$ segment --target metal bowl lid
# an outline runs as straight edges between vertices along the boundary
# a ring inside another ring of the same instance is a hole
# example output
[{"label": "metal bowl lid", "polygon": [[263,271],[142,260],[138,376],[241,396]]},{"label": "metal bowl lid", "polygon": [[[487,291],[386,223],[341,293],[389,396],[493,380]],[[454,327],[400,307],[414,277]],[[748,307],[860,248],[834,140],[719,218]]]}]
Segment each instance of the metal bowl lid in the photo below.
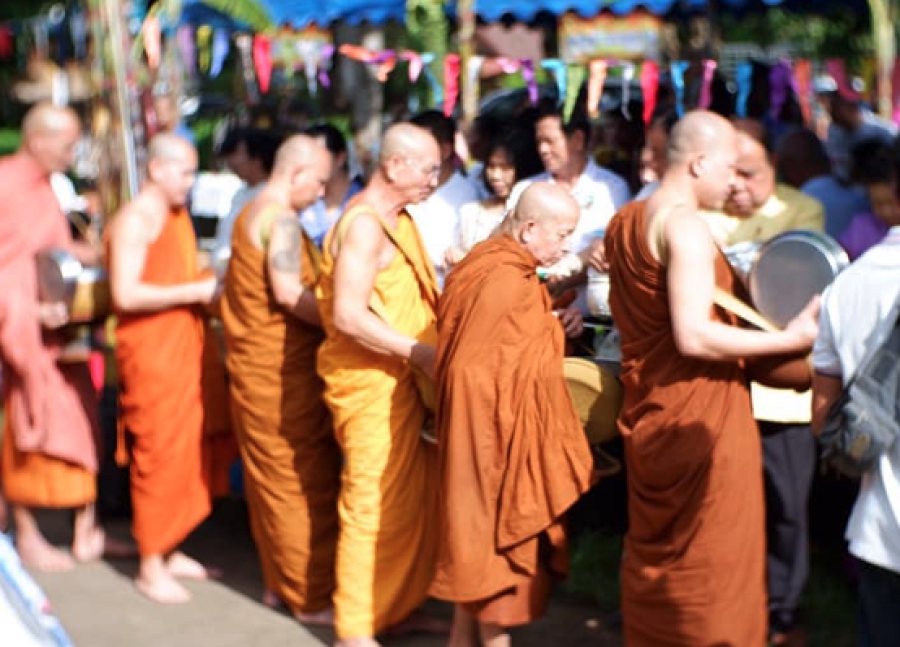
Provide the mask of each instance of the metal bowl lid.
[{"label": "metal bowl lid", "polygon": [[779,235],[760,246],[749,274],[749,288],[754,305],[758,311],[771,321],[782,327],[795,317],[814,296],[820,294],[849,262],[847,255],[834,239],[820,232],[797,230]]},{"label": "metal bowl lid", "polygon": [[79,276],[83,268],[80,262],[71,254],[63,249],[51,248],[40,251],[36,256],[36,261],[39,295],[41,301],[50,303],[57,302],[62,302],[69,306],[73,300]]}]

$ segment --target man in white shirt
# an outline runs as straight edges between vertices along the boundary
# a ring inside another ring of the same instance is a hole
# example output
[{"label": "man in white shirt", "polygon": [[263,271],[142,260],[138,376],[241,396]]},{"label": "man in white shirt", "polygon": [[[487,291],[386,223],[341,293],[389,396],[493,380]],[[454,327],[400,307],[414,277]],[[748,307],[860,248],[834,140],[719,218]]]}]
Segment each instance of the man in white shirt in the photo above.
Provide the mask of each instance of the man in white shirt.
[{"label": "man in white shirt", "polygon": [[598,269],[603,269],[602,252],[602,238],[606,225],[631,196],[627,182],[616,174],[597,165],[589,155],[590,125],[582,109],[576,108],[567,123],[556,102],[542,102],[538,107],[536,126],[536,143],[546,172],[520,182],[513,189],[506,208],[512,209],[527,186],[534,181],[546,181],[559,184],[568,190],[581,207],[581,216],[570,245],[572,252],[547,272],[553,279],[561,281],[560,287],[579,287],[578,304],[583,313],[587,313],[583,287],[586,281],[586,266],[590,264]]},{"label": "man in white shirt", "polygon": [[436,270],[439,286],[442,286],[448,269],[447,254],[453,245],[459,217],[459,210],[464,204],[478,200],[473,184],[457,169],[455,150],[456,125],[453,119],[436,110],[429,110],[418,114],[412,119],[412,123],[429,131],[437,141],[440,149],[441,163],[438,171],[438,187],[425,201],[414,205],[409,205],[407,209],[418,227],[427,252]]},{"label": "man in white shirt", "polygon": [[[894,226],[884,241],[875,246],[839,275],[823,296],[819,333],[813,352],[814,377],[813,388],[813,431],[819,432],[829,409],[870,351],[885,340],[896,320],[900,295],[900,226]],[[900,645],[900,616],[897,612],[900,598],[900,443],[896,443],[862,479],[859,492],[846,532],[850,552],[859,559],[860,643],[861,647],[884,647]]]}]

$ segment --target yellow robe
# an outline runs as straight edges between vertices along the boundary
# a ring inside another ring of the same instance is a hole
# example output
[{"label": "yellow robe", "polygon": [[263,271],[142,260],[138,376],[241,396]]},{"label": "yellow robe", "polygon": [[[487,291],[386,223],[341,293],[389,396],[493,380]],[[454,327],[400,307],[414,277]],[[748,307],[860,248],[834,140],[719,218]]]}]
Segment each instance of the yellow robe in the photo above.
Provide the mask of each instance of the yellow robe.
[{"label": "yellow robe", "polygon": [[[371,351],[335,329],[333,318],[334,264],[328,235],[317,294],[327,336],[318,353],[318,370],[325,384],[325,400],[332,413],[336,437],[344,455],[339,506],[341,530],[337,549],[335,607],[337,637],[344,638],[371,636],[404,619],[426,598],[435,570],[437,548],[436,449],[420,439],[420,431],[426,414],[408,362]],[[388,266],[378,272],[373,291],[382,301],[392,324],[399,332],[429,343],[436,342],[437,282],[415,225],[409,215],[402,212],[393,233],[405,253],[398,250]]]}]

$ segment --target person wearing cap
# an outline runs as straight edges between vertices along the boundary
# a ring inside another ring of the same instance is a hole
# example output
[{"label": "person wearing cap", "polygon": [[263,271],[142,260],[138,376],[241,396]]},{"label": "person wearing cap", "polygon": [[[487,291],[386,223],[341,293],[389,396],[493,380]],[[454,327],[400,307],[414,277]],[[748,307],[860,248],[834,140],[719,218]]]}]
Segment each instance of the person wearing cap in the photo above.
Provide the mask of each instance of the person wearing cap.
[{"label": "person wearing cap", "polygon": [[565,188],[545,182],[529,185],[496,236],[475,247],[449,274],[438,312],[438,344],[436,361],[439,504],[441,546],[432,596],[457,603],[449,645],[456,647],[497,647],[509,645],[508,628],[533,622],[545,613],[553,576],[566,574],[564,513],[590,486],[593,461],[587,439],[569,393],[563,370],[564,336],[580,334],[581,320],[575,308],[557,312],[536,271],[539,266],[550,266],[566,253],[567,241],[577,225],[580,208]]},{"label": "person wearing cap", "polygon": [[889,121],[878,116],[863,105],[858,89],[854,87],[841,87],[833,78],[825,76],[816,80],[815,88],[831,120],[826,137],[826,146],[832,162],[833,174],[844,182],[849,179],[851,152],[854,147],[864,141],[873,139],[889,145],[893,144],[897,134],[897,126]]}]

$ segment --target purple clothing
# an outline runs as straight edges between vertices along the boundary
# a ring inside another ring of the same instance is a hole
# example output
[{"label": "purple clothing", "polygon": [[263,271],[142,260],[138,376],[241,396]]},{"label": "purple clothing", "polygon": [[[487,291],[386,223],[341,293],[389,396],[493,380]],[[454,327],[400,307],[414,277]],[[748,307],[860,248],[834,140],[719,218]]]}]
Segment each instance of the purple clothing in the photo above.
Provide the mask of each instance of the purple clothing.
[{"label": "purple clothing", "polygon": [[851,261],[855,260],[869,249],[884,240],[890,228],[872,212],[863,212],[855,215],[849,225],[838,237],[838,241],[846,251]]}]

